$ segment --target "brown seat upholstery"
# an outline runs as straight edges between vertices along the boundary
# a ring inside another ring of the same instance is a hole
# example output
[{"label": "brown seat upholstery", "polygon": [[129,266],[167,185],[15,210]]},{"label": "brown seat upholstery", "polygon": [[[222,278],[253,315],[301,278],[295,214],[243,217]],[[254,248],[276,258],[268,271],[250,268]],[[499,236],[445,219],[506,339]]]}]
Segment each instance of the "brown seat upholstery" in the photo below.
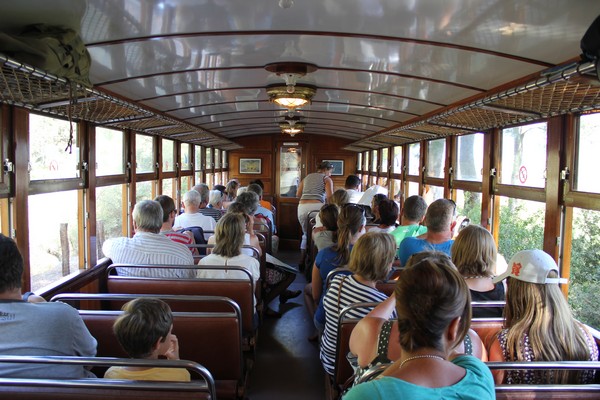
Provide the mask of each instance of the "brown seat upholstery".
[{"label": "brown seat upholstery", "polygon": [[503,318],[476,318],[471,321],[471,328],[478,334],[482,341],[489,355],[490,348],[498,333],[502,329],[503,323]]},{"label": "brown seat upholstery", "polygon": [[[196,269],[234,270],[239,271],[247,275],[248,279],[204,279],[150,278],[111,275],[111,271],[118,267],[120,268],[135,267],[159,268],[163,266],[136,266],[121,264],[113,264],[107,270],[107,292],[112,293],[141,294],[163,294],[186,295],[219,296],[230,298],[240,306],[242,320],[242,328],[244,335],[250,338],[253,344],[257,328],[253,325],[255,310],[253,302],[254,285],[250,273],[244,268],[232,266],[200,266]],[[204,303],[200,308],[196,308],[201,305],[194,305],[192,311],[222,311],[228,309],[219,304]],[[190,304],[174,304],[173,311],[190,311]],[[120,310],[120,305],[111,308]]]},{"label": "brown seat upholstery", "polygon": [[[231,311],[227,312],[173,312],[173,332],[178,338],[181,359],[194,361],[202,364],[211,372],[215,380],[217,397],[233,399],[244,396],[246,381],[246,373],[243,362],[242,349],[242,342],[239,313]],[[93,311],[79,310],[80,314],[91,333],[98,341],[98,356],[109,357],[127,357],[112,330],[115,319],[123,312],[119,311]]]},{"label": "brown seat upholstery", "polygon": [[[50,400],[81,399],[104,400],[111,398],[115,398],[127,400],[140,399],[158,400],[177,399],[196,399],[201,400],[215,399],[214,382],[210,373],[202,365],[184,360],[151,360],[109,359],[82,357],[38,357],[2,356],[0,362],[13,362],[86,365],[93,366],[124,366],[131,365],[149,367],[165,367],[169,366],[188,369],[191,373],[192,382],[186,383],[179,382],[175,383],[163,382],[110,380],[106,379],[76,379],[68,380],[0,378],[0,397],[14,399],[34,399]],[[200,375],[203,381],[198,381],[196,374]]]},{"label": "brown seat upholstery", "polygon": [[345,308],[340,314],[338,325],[338,332],[336,346],[336,350],[334,374],[331,382],[330,395],[330,399],[337,399],[349,379],[353,377],[354,372],[347,359],[347,355],[350,350],[349,347],[350,336],[359,319],[350,318],[346,317],[347,313],[358,308],[373,308],[380,303],[370,302],[368,303],[357,303]]}]

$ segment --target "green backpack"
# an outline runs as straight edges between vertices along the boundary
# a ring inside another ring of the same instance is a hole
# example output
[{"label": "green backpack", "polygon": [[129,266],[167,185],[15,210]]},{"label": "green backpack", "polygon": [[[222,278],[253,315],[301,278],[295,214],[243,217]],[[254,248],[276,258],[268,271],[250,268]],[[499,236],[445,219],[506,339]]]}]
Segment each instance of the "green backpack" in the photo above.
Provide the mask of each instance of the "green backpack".
[{"label": "green backpack", "polygon": [[0,52],[18,61],[32,66],[51,74],[88,87],[92,86],[89,77],[91,58],[80,36],[72,29],[62,26],[54,26],[43,24],[28,25],[19,35],[11,35],[4,33],[0,33]]}]

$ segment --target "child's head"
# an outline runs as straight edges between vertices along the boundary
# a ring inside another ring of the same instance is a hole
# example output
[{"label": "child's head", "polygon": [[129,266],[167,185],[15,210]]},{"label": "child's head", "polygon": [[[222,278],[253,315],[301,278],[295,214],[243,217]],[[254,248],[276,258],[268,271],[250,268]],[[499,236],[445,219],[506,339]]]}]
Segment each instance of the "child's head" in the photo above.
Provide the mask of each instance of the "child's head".
[{"label": "child's head", "polygon": [[131,358],[148,358],[154,351],[156,346],[166,342],[171,333],[173,319],[171,309],[164,301],[155,298],[143,297],[131,301],[125,304],[122,308],[124,312],[116,321],[113,326],[113,330],[118,340],[122,347],[128,354]]}]

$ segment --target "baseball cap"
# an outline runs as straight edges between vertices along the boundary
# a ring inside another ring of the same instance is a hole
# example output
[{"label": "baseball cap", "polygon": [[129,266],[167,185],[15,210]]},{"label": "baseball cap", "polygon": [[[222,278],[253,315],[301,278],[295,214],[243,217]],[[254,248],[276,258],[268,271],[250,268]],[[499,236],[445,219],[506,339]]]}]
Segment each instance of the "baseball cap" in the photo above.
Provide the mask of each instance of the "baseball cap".
[{"label": "baseball cap", "polygon": [[553,258],[541,250],[536,249],[517,252],[510,260],[506,272],[494,278],[492,282],[496,283],[501,281],[508,277],[531,283],[540,284],[550,284],[567,283],[567,279],[561,278],[548,278],[549,271],[554,271],[559,272],[557,265]]}]

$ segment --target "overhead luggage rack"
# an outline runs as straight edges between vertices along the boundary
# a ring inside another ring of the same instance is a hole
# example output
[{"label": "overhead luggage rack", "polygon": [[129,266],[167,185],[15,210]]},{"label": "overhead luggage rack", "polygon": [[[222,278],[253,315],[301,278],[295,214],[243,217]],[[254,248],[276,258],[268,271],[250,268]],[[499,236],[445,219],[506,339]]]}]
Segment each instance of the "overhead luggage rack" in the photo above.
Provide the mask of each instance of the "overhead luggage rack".
[{"label": "overhead luggage rack", "polygon": [[210,140],[210,145],[225,150],[238,149],[242,146],[220,136],[190,124],[165,115],[155,110],[144,108],[96,89],[90,89],[49,74],[0,54],[1,71],[0,76],[0,102],[27,108],[32,110],[66,117],[76,121],[88,121],[98,125],[121,129],[129,129],[136,132],[176,139],[195,144],[206,145],[206,141]]}]

